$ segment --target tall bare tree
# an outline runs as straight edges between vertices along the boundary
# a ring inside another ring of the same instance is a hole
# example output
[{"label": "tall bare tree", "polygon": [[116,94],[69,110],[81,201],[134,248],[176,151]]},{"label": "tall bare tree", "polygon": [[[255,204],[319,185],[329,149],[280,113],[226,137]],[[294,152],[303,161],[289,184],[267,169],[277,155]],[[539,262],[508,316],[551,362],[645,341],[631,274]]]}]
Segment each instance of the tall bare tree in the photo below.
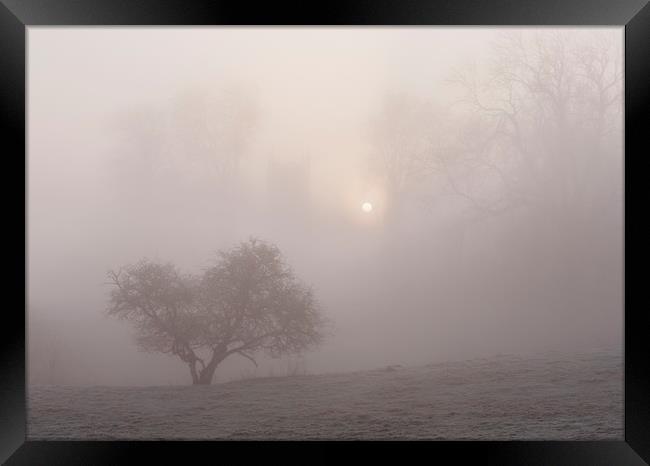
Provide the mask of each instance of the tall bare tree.
[{"label": "tall bare tree", "polygon": [[234,86],[225,86],[217,91],[197,90],[180,95],[174,102],[171,112],[171,139],[175,154],[183,157],[183,163],[197,168],[219,182],[227,182],[238,174],[240,163],[245,156],[259,119],[257,103],[246,89]]},{"label": "tall bare tree", "polygon": [[444,125],[445,121],[440,109],[434,103],[423,100],[414,95],[403,93],[388,93],[371,124],[373,145],[369,162],[372,171],[379,176],[387,193],[388,210],[394,214],[400,211],[404,204],[431,175],[431,159],[437,156],[443,144]]},{"label": "tall bare tree", "polygon": [[162,185],[168,193],[170,188],[215,189],[232,186],[238,175],[241,162],[246,158],[258,127],[259,111],[254,95],[247,88],[222,86],[214,89],[190,88],[170,99],[169,103],[162,101],[155,104],[144,104],[119,114],[115,119],[116,133],[113,164],[110,168],[120,181],[118,185],[125,195],[140,198],[144,196],[159,197]]},{"label": "tall bare tree", "polygon": [[499,181],[501,194],[496,203],[487,196],[456,187],[477,206],[490,205],[498,210],[513,206],[534,204],[556,210],[570,208],[598,192],[591,175],[594,170],[602,170],[605,155],[621,149],[606,142],[606,136],[616,129],[620,115],[621,77],[620,56],[609,37],[597,36],[590,41],[580,41],[574,37],[551,31],[532,34],[519,32],[503,34],[493,45],[493,57],[488,71],[483,74],[474,66],[456,74],[450,81],[460,86],[467,111],[466,121],[473,143],[462,137],[456,146],[457,162],[465,167],[466,172],[491,172]]},{"label": "tall bare tree", "polygon": [[464,238],[471,226],[517,210],[547,218],[547,224],[556,224],[558,231],[569,230],[577,235],[598,216],[598,211],[604,204],[621,200],[616,184],[611,182],[611,174],[621,159],[621,139],[614,136],[619,135],[621,116],[621,51],[613,35],[600,31],[592,35],[565,34],[555,31],[537,32],[506,32],[493,43],[487,62],[480,65],[472,64],[460,69],[449,79],[450,93],[459,92],[455,104],[443,111],[414,96],[392,95],[387,99],[376,120],[374,166],[383,176],[391,199],[397,204],[405,198],[404,194],[418,187],[423,206],[455,213],[448,218],[450,251],[455,251],[454,258],[462,254]]},{"label": "tall bare tree", "polygon": [[454,236],[462,250],[462,239],[473,224],[516,211],[525,216],[527,225],[534,229],[537,245],[565,264],[564,268],[578,275],[590,260],[605,264],[606,245],[616,240],[619,218],[610,214],[617,212],[616,203],[622,202],[622,183],[611,175],[622,170],[621,107],[621,50],[613,34],[602,31],[592,34],[566,34],[555,31],[537,32],[506,32],[494,42],[488,66],[469,66],[457,72],[450,80],[460,92],[454,136],[446,150],[431,158],[432,170],[447,181],[449,187],[467,207]]}]

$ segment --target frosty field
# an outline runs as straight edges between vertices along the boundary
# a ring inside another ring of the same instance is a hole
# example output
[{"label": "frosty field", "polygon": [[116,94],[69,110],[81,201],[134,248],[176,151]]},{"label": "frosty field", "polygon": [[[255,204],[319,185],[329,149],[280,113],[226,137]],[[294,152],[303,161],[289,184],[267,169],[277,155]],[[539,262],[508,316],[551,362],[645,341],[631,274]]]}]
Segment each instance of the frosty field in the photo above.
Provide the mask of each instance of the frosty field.
[{"label": "frosty field", "polygon": [[527,358],[506,356],[416,367],[391,367],[363,372],[250,379],[208,386],[86,387],[30,386],[28,400],[28,438],[33,439],[382,439],[477,439],[485,440],[532,439],[621,439],[623,435],[623,399],[622,356],[610,351],[589,354]]}]

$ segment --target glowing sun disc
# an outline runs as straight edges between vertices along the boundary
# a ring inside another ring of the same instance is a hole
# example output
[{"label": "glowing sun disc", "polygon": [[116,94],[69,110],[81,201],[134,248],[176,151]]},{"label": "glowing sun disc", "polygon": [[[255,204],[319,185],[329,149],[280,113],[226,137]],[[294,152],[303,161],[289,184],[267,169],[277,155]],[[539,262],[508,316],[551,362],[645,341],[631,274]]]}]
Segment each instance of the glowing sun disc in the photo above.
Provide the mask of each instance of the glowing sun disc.
[{"label": "glowing sun disc", "polygon": [[371,212],[373,210],[373,206],[372,205],[370,202],[364,202],[361,207],[364,212],[367,213]]}]

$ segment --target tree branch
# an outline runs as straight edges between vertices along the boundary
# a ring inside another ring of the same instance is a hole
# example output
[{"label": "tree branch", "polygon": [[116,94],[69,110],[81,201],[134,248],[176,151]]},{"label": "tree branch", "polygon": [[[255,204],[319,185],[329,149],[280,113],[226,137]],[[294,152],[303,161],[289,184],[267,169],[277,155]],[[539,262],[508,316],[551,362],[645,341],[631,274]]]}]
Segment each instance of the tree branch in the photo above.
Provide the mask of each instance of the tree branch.
[{"label": "tree branch", "polygon": [[247,354],[242,351],[237,351],[237,353],[244,357],[248,359],[257,367],[258,367],[258,365],[254,358],[251,356]]}]

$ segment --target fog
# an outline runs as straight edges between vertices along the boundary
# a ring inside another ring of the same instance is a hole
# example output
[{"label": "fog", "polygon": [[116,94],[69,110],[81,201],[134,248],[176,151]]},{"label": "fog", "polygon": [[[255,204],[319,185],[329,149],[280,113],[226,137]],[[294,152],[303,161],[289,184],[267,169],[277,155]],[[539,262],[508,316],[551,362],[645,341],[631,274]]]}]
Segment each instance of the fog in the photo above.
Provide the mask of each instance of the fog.
[{"label": "fog", "polygon": [[253,236],[277,245],[300,278],[312,287],[334,330],[321,347],[300,356],[262,359],[258,368],[236,354],[217,368],[216,382],[252,376],[355,371],[394,364],[413,365],[494,355],[623,348],[623,242],[622,29],[408,28],[28,28],[27,260],[29,377],[33,384],[132,385],[188,384],[187,366],[172,356],[139,352],[130,325],[107,316],[107,271],[146,257],[175,263],[181,270],[197,273],[210,264],[216,252]]}]

